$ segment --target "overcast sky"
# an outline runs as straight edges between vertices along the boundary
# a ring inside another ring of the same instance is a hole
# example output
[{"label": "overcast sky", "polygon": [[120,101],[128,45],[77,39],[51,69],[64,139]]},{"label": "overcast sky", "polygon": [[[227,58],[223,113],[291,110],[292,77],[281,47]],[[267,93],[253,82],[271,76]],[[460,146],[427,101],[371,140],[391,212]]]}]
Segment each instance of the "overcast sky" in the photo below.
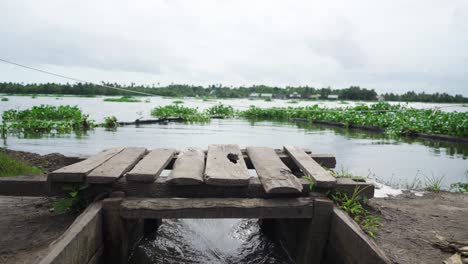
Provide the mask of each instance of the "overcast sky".
[{"label": "overcast sky", "polygon": [[[84,0],[74,1],[52,0],[2,0],[0,4],[0,58],[6,59],[85,80],[148,84],[159,83],[163,85],[168,83],[241,85],[262,84],[281,86],[293,85],[328,86],[340,88],[356,85],[375,89],[379,92],[403,92],[409,90],[468,94],[468,0],[383,0],[339,1],[293,0],[289,1],[257,0],[180,1],[174,0],[158,1]],[[67,82],[58,78],[0,63],[0,81],[29,82]]]}]

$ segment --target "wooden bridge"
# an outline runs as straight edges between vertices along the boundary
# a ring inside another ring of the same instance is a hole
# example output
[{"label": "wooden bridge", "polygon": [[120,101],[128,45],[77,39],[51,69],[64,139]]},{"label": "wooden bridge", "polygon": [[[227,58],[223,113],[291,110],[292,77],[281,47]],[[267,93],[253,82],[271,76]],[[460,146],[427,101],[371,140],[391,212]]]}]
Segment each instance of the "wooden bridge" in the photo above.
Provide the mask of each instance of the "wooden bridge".
[{"label": "wooden bridge", "polygon": [[[341,249],[346,244],[340,236],[350,231],[359,245],[368,243],[364,235],[355,230],[334,232],[333,226],[345,221],[352,221],[339,213],[324,193],[336,190],[352,194],[359,187],[361,194],[371,198],[374,193],[374,186],[368,182],[333,177],[327,169],[336,167],[336,158],[331,154],[316,154],[298,147],[286,146],[282,149],[274,149],[267,147],[248,147],[242,150],[236,145],[209,145],[207,151],[192,147],[182,151],[171,149],[148,149],[136,147],[116,148],[108,149],[88,158],[50,173],[47,178],[35,177],[25,177],[0,181],[0,194],[23,195],[68,195],[63,189],[63,185],[88,183],[85,193],[89,197],[101,197],[100,205],[88,208],[81,220],[94,227],[89,234],[102,243],[100,254],[96,253],[99,247],[91,242],[90,251],[100,256],[98,263],[125,263],[136,242],[145,234],[154,233],[164,218],[259,218],[263,231],[280,241],[297,263],[323,263],[323,259],[341,261],[335,251]],[[91,263],[91,256],[75,253],[49,256],[43,263],[64,263],[64,256],[73,255],[76,261],[71,261],[69,256],[66,262],[75,263]],[[335,243],[344,242],[338,245],[330,245],[330,239]],[[381,263],[370,257],[371,263]],[[78,232],[71,231],[75,240]],[[89,244],[90,238],[81,239]]]}]

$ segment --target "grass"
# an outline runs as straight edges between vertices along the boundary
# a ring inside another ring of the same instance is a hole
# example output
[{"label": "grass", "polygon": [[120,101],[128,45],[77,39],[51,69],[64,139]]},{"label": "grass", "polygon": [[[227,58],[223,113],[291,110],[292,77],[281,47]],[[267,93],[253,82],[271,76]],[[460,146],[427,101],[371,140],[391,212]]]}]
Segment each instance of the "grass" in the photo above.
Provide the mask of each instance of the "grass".
[{"label": "grass", "polygon": [[438,177],[433,175],[430,177],[426,177],[426,185],[425,190],[427,191],[439,193],[442,189],[442,181],[444,177],[445,176]]},{"label": "grass", "polygon": [[0,177],[16,176],[21,175],[25,175],[42,174],[43,172],[42,170],[36,167],[30,165],[22,161],[13,158],[5,154],[0,152]]},{"label": "grass", "polygon": [[365,207],[367,203],[367,199],[359,194],[366,188],[361,188],[361,189],[357,187],[351,196],[345,193],[339,191],[329,194],[330,199],[332,199],[341,209],[349,214],[361,227],[366,233],[374,239],[376,238],[376,233],[381,225],[380,217],[371,214]]},{"label": "grass", "polygon": [[119,98],[106,98],[102,101],[109,102],[124,102],[129,103],[138,102],[142,102],[138,99],[136,99],[130,96],[123,96]]},{"label": "grass", "polygon": [[329,171],[334,177],[339,178],[349,178],[355,181],[361,182],[365,182],[365,177],[355,175],[348,170],[346,169],[342,166],[340,170],[337,171],[333,170],[329,170]]}]

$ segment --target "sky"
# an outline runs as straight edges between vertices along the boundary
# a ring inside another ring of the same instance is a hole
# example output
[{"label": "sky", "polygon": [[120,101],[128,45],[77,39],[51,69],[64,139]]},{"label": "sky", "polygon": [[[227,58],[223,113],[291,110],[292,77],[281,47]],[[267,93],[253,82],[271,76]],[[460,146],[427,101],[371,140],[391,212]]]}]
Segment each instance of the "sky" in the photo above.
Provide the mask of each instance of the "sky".
[{"label": "sky", "polygon": [[[411,90],[419,92],[444,92],[468,96],[468,0],[329,0],[325,1],[309,0],[278,1],[274,0],[144,0],[134,1],[112,0],[40,0],[0,0],[2,13],[0,27],[0,58],[92,82],[106,81],[127,84],[131,83],[164,85],[172,83],[201,85],[218,84],[229,86],[246,86],[256,84],[279,86],[303,86],[343,88],[353,85],[374,89],[379,93],[390,92],[402,93]],[[0,62],[0,81],[25,82],[68,82],[66,80],[20,68]]]}]

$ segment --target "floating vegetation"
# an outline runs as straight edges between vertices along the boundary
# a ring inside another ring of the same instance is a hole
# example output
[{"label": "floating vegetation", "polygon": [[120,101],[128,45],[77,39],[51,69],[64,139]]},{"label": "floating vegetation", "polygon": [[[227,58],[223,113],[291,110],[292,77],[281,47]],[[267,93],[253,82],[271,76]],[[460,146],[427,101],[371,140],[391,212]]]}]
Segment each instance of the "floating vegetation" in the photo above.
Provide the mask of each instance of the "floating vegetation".
[{"label": "floating vegetation", "polygon": [[104,128],[109,129],[116,129],[119,125],[117,118],[114,116],[109,116],[111,117],[106,117],[104,118],[104,122],[105,123],[101,124]]},{"label": "floating vegetation", "polygon": [[129,103],[138,102],[142,102],[138,99],[136,99],[130,96],[123,96],[119,98],[105,98],[104,101],[107,102],[125,102]]},{"label": "floating vegetation", "polygon": [[340,123],[347,127],[354,125],[383,128],[390,135],[405,135],[410,136],[419,133],[438,134],[462,137],[468,137],[468,112],[447,112],[410,108],[403,105],[391,105],[387,103],[381,102],[369,106],[365,105],[342,108],[323,108],[318,105],[294,108],[290,107],[284,108],[276,107],[264,109],[252,106],[247,110],[239,112],[241,116],[250,119],[274,120],[285,121],[292,118],[305,119],[311,121],[326,121]]},{"label": "floating vegetation", "polygon": [[181,118],[188,122],[208,122],[211,118],[207,115],[198,111],[198,108],[191,108],[179,105],[168,105],[166,106],[162,106],[152,109],[151,114],[153,116],[162,118],[177,117]]},{"label": "floating vegetation", "polygon": [[42,170],[36,167],[30,165],[22,161],[13,158],[4,153],[0,152],[0,177],[16,176],[21,175],[25,175],[42,174],[43,172]]},{"label": "floating vegetation", "polygon": [[3,97],[2,96],[1,101],[9,101],[9,99],[5,97]]},{"label": "floating vegetation", "polygon": [[272,102],[272,99],[270,98],[265,98],[264,101],[267,102]]},{"label": "floating vegetation", "polygon": [[2,131],[5,130],[16,132],[29,133],[49,133],[54,131],[58,133],[67,133],[73,131],[84,131],[94,128],[95,124],[93,120],[88,120],[88,115],[83,114],[77,106],[59,106],[42,105],[33,107],[25,110],[15,110],[11,109],[3,112],[2,117]]},{"label": "floating vegetation", "polygon": [[295,104],[300,103],[296,100],[291,100],[286,103],[292,104]]},{"label": "floating vegetation", "polygon": [[176,104],[182,104],[185,102],[181,100],[176,100],[171,103]]},{"label": "floating vegetation", "polygon": [[217,104],[219,105],[213,106],[205,111],[206,114],[210,116],[222,117],[223,118],[232,117],[236,115],[236,113],[235,109],[231,106],[225,106],[221,104]]}]

